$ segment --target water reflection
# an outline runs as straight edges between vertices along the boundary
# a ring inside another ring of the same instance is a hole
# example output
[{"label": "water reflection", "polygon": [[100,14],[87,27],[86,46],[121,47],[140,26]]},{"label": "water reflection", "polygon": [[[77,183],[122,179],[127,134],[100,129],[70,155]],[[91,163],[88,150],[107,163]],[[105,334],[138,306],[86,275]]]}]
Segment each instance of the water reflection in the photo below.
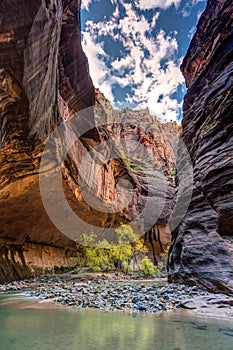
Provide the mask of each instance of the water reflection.
[{"label": "water reflection", "polygon": [[62,310],[38,310],[24,309],[20,310],[15,308],[15,302],[19,303],[21,299],[13,300],[3,295],[0,298],[0,350],[72,350],[116,350],[150,350],[154,349],[159,350],[203,350],[207,349],[216,350],[232,350],[233,332],[233,323],[223,320],[203,319],[180,317],[171,314],[139,316],[135,317],[121,313],[105,313],[98,311]]}]

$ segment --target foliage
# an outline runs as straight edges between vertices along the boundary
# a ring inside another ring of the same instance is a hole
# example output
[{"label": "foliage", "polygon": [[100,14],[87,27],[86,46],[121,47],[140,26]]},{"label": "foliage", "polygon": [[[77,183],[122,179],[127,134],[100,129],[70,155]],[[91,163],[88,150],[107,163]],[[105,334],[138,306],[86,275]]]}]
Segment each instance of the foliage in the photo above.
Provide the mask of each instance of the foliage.
[{"label": "foliage", "polygon": [[130,158],[126,156],[125,151],[122,149],[120,149],[120,153],[122,157],[122,158],[127,164],[128,166],[130,163]]},{"label": "foliage", "polygon": [[73,270],[73,266],[71,264],[68,266],[54,266],[54,273],[56,274],[60,274],[69,272]]},{"label": "foliage", "polygon": [[170,170],[170,175],[172,176],[176,175],[176,168],[174,168]]},{"label": "foliage", "polygon": [[136,172],[137,174],[137,171],[142,170],[142,167],[138,164],[136,162],[136,158],[135,161],[131,160],[130,157],[127,157],[123,149],[120,149],[120,151],[122,158],[130,168],[132,172]]},{"label": "foliage", "polygon": [[102,270],[107,270],[110,266],[109,255],[109,251],[110,245],[107,241],[107,240],[98,241],[97,236],[93,233],[90,234],[84,233],[81,238],[81,244],[79,247],[80,251],[81,249],[80,260],[79,265],[81,269],[85,266],[91,268],[92,271],[97,272],[101,271]]},{"label": "foliage", "polygon": [[132,161],[131,160],[129,165],[132,171],[133,170],[135,172],[140,171],[138,170],[142,170],[142,167],[138,164]]},{"label": "foliage", "polygon": [[151,261],[148,257],[144,257],[141,261],[140,265],[140,269],[143,274],[144,275],[149,276],[154,275],[154,274],[159,272],[158,270]]},{"label": "foliage", "polygon": [[147,248],[145,246],[143,241],[139,239],[133,230],[130,226],[125,224],[121,224],[121,226],[115,230],[117,240],[116,244],[113,244],[111,248],[111,257],[115,267],[125,272],[129,271],[130,262],[135,258],[137,254],[147,252]]},{"label": "foliage", "polygon": [[116,241],[111,243],[104,239],[102,240],[98,240],[98,236],[93,233],[90,234],[84,233],[81,238],[81,242],[78,246],[79,250],[79,261],[77,262],[80,271],[84,266],[89,267],[92,271],[96,272],[101,271],[105,271],[111,268],[116,268],[126,273],[130,271],[130,265],[133,259],[135,259],[139,254],[143,255],[148,251],[144,244],[143,240],[140,240],[130,226],[125,224],[121,224],[121,226],[115,230],[116,234]]}]

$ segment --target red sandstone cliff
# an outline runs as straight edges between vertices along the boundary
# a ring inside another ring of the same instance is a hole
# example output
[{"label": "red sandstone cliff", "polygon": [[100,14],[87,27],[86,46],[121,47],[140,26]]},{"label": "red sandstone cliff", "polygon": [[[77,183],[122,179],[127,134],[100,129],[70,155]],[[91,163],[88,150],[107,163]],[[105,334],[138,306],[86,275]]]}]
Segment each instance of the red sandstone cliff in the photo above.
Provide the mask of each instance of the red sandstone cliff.
[{"label": "red sandstone cliff", "polygon": [[0,183],[1,209],[0,250],[1,254],[0,279],[10,279],[30,275],[30,271],[27,266],[31,263],[43,267],[51,267],[51,264],[58,265],[66,264],[66,256],[75,251],[75,244],[61,233],[50,221],[45,211],[41,200],[38,182],[39,163],[43,148],[43,142],[51,132],[60,122],[61,118],[58,106],[58,99],[65,100],[69,108],[70,113],[75,110],[92,105],[94,100],[94,90],[88,73],[87,60],[82,50],[80,40],[79,15],[79,1],[9,1],[3,0],[0,5],[1,21],[0,50],[0,100],[1,146],[0,160],[1,166]]},{"label": "red sandstone cliff", "polygon": [[[120,221],[129,222],[136,219],[134,225],[140,234],[148,231],[146,238],[149,245],[153,245],[153,253],[154,259],[170,238],[165,226],[171,212],[171,205],[174,192],[174,185],[169,173],[174,163],[173,141],[179,132],[179,128],[173,123],[162,125],[156,121],[145,110],[137,113],[129,111],[122,112],[118,121],[111,119],[101,105],[91,108],[95,103],[94,89],[89,75],[87,60],[82,50],[80,39],[80,0],[20,1],[3,0],[0,4],[1,22],[0,47],[0,115],[1,141],[0,162],[1,166],[0,181],[1,218],[0,241],[0,280],[8,280],[30,276],[35,267],[44,269],[66,264],[66,258],[75,252],[75,243],[71,238],[77,238],[83,231],[88,223],[103,235],[108,233],[107,229],[118,225]],[[53,208],[52,218],[47,215],[42,202],[39,184],[39,174],[41,157],[49,136],[63,121],[74,121],[63,125],[63,138],[55,140],[55,150],[59,159],[64,143],[69,143],[74,135],[77,140],[68,153],[62,166],[64,192],[69,204],[84,224],[73,227],[70,223],[71,211],[67,212],[59,197],[58,184],[50,179],[50,173],[54,170],[57,160],[52,157],[52,148],[45,151],[48,167],[42,171],[42,176],[47,182],[46,190],[48,207]],[[108,211],[115,199],[121,200],[119,210]],[[85,171],[81,181],[79,166],[82,162]],[[91,151],[92,157],[89,163],[84,160]],[[165,241],[161,243],[161,233],[164,232]],[[106,141],[112,141],[109,147],[104,145]],[[56,228],[53,219],[59,223]],[[93,115],[100,112],[99,118]],[[158,185],[162,180],[164,187]],[[96,201],[96,197],[101,198],[100,202]],[[162,135],[166,131],[167,139]],[[155,167],[162,167],[162,172]],[[134,149],[139,144],[139,150]],[[158,231],[158,224],[162,225]]]}]

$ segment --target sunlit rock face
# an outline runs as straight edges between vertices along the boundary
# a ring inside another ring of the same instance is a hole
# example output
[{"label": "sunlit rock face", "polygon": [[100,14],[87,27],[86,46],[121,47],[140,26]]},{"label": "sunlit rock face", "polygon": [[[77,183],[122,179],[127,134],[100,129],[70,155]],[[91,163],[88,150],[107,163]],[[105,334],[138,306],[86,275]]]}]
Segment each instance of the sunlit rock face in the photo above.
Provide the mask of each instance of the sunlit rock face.
[{"label": "sunlit rock face", "polygon": [[[68,256],[75,251],[75,243],[64,235],[52,224],[45,211],[41,200],[38,181],[39,162],[43,149],[43,143],[54,128],[60,123],[62,116],[59,108],[65,101],[69,115],[75,111],[93,105],[94,97],[94,90],[88,73],[87,60],[81,48],[79,22],[79,1],[56,0],[44,1],[19,1],[2,1],[0,5],[1,17],[0,52],[0,105],[1,143],[0,164],[1,162],[0,189],[1,205],[0,209],[1,225],[0,234],[1,244],[7,248],[1,250],[1,257],[6,263],[1,262],[0,275],[0,280],[18,278],[31,274],[28,269],[17,267],[20,265],[25,267],[26,261],[24,250],[25,242],[31,242],[41,245],[47,245],[57,248],[57,255],[63,257]],[[54,254],[48,254],[48,259],[41,258],[40,265],[45,267],[49,265],[47,261],[51,255],[55,265]],[[14,253],[10,254],[10,250],[20,252],[19,264],[15,263]],[[84,123],[89,123],[91,118],[89,115],[89,121],[83,120]],[[68,196],[72,195],[67,186]]]},{"label": "sunlit rock face", "polygon": [[170,281],[176,281],[192,283],[202,285],[212,291],[224,291],[233,295],[233,182],[233,124],[232,120],[233,102],[232,98],[233,76],[233,28],[232,24],[233,16],[233,6],[232,1],[209,0],[205,11],[201,17],[194,37],[181,67],[188,89],[183,108],[184,118],[182,123],[183,129],[182,137],[189,151],[193,163],[194,173],[194,186],[191,204],[183,222],[173,233],[173,239],[168,268]]},{"label": "sunlit rock face", "polygon": [[[172,210],[172,201],[175,190],[174,180],[170,173],[175,164],[174,145],[180,131],[175,123],[162,124],[151,116],[147,110],[136,112],[127,110],[120,113],[110,107],[110,113],[101,93],[95,92],[88,70],[88,63],[81,46],[80,35],[80,0],[74,0],[14,0],[0,3],[2,33],[0,35],[0,115],[1,141],[0,162],[1,166],[0,183],[0,215],[1,219],[0,238],[0,281],[10,280],[29,276],[36,272],[67,264],[67,257],[77,252],[74,240],[79,238],[84,231],[95,230],[103,236],[108,236],[121,221],[131,223],[140,236],[146,233],[145,239],[152,252],[151,257],[158,262],[159,255],[168,244],[170,234],[166,225]],[[70,206],[60,200],[58,184],[50,176],[61,156],[64,143],[68,144],[75,141],[71,146],[62,166],[62,190]],[[48,181],[46,186],[47,204],[53,210],[48,216],[41,198],[41,187],[39,187],[39,169]],[[52,149],[43,150],[51,134],[62,124],[61,138],[54,138],[52,144],[55,148],[57,159],[52,158]],[[79,219],[79,224],[72,225],[71,219],[73,211]],[[41,169],[41,158],[44,153],[47,158],[46,168]]]},{"label": "sunlit rock face", "polygon": [[[120,111],[114,109],[110,103],[97,88],[95,91],[96,96],[95,115],[97,125],[104,125],[105,132],[107,131],[112,144],[116,151],[115,158],[119,156],[124,165],[124,173],[118,163],[118,172],[114,179],[115,185],[110,187],[112,193],[119,190],[118,184],[123,185],[122,179],[128,180],[132,186],[132,199],[127,206],[117,212],[122,222],[122,218],[132,226],[139,236],[143,236],[149,249],[149,255],[152,261],[158,263],[161,255],[170,243],[171,237],[169,227],[167,224],[172,213],[174,204],[174,199],[176,192],[175,177],[172,171],[174,170],[176,161],[176,147],[179,137],[181,129],[176,122],[171,122],[163,123],[149,113],[149,109],[135,110],[131,110],[127,108]],[[95,182],[104,184],[101,188],[102,198],[107,191],[107,188],[104,179]],[[122,189],[120,196],[122,201],[125,195],[130,193]],[[117,222],[112,221],[113,227]],[[116,219],[116,216],[112,216],[112,220]],[[107,173],[111,171],[110,165]],[[106,177],[106,172],[102,172]],[[109,195],[109,201],[112,201]]]}]

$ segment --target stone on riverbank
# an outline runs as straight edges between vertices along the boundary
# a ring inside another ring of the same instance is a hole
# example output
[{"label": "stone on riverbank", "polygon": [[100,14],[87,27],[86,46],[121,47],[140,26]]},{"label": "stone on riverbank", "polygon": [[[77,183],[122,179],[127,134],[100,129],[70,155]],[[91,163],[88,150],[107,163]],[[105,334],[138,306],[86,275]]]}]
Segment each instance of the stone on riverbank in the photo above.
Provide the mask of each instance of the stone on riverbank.
[{"label": "stone on riverbank", "polygon": [[0,291],[6,292],[19,291],[25,293],[29,296],[53,301],[60,305],[70,306],[78,308],[91,309],[98,309],[106,311],[117,310],[133,313],[154,313],[160,311],[167,311],[179,308],[182,302],[193,297],[206,295],[206,292],[195,286],[190,286],[170,284],[163,280],[139,281],[126,280],[120,281],[116,275],[114,280],[111,276],[111,280],[104,275],[92,280],[85,280],[81,277],[61,276],[38,278],[29,280],[14,282],[0,286]]}]

